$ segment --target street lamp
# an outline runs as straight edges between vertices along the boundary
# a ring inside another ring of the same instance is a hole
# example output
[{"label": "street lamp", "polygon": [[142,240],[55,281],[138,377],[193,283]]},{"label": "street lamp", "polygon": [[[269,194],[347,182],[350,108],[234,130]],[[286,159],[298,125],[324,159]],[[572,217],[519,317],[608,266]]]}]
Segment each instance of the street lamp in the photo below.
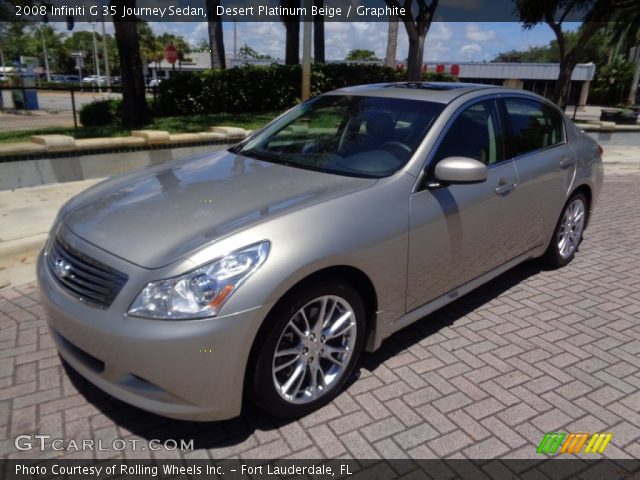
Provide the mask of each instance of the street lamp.
[{"label": "street lamp", "polygon": [[36,25],[36,28],[41,36],[41,40],[43,52],[45,71],[46,78],[47,82],[51,82],[50,70],[49,69],[48,54],[45,40],[44,35],[42,31],[42,27],[37,27]]},{"label": "street lamp", "polygon": [[111,89],[111,81],[110,68],[108,56],[107,43],[107,39],[105,30],[105,26],[104,17],[101,9],[100,17],[101,21],[102,44],[103,54],[103,59],[105,66],[105,73],[107,80],[107,87],[110,93]]},{"label": "street lamp", "polygon": [[311,29],[312,25],[311,8],[311,0],[305,0],[304,4],[305,6],[305,15],[303,19],[304,24],[303,29],[303,54],[302,77],[302,88],[301,97],[302,101],[307,101],[310,97],[311,62]]},{"label": "street lamp", "polygon": [[91,24],[93,31],[92,30],[93,42],[93,51],[95,67],[95,71],[97,76],[97,82],[98,91],[101,92],[101,88],[100,67],[98,59],[97,46],[95,26],[96,26],[96,22],[88,22]]}]

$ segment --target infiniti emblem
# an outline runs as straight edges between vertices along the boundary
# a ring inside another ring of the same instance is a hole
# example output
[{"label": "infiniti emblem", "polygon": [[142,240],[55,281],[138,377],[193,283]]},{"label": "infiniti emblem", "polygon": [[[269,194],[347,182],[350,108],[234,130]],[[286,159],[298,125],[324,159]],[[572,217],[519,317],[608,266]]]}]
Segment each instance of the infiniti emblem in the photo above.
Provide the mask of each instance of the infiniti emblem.
[{"label": "infiniti emblem", "polygon": [[54,271],[59,278],[65,278],[71,274],[71,269],[72,265],[62,258],[57,258],[54,263]]}]

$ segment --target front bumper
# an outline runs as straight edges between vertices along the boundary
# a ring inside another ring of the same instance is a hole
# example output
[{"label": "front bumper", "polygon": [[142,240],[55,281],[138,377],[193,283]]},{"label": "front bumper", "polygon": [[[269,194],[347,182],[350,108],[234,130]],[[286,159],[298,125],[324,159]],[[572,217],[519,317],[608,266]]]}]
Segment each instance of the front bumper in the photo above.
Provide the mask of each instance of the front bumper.
[{"label": "front bumper", "polygon": [[103,310],[85,304],[68,296],[53,277],[41,253],[38,259],[37,276],[41,302],[55,343],[61,356],[82,376],[112,396],[137,407],[161,415],[178,419],[204,421],[229,419],[240,414],[245,370],[253,339],[268,309],[266,305],[236,314],[207,319],[188,321],[164,321],[144,319],[127,316],[122,306],[126,303],[116,301],[110,308]]}]

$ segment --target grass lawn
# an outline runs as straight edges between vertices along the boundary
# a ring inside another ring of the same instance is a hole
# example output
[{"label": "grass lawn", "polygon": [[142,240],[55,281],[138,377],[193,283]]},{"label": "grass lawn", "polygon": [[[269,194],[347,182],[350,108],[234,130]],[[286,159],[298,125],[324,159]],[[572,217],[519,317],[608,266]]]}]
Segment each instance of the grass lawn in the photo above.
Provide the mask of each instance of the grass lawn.
[{"label": "grass lawn", "polygon": [[[164,130],[173,133],[178,133],[207,131],[210,126],[226,126],[239,127],[251,130],[261,127],[277,116],[280,112],[264,112],[260,113],[227,113],[157,118],[143,128],[147,129]],[[77,138],[128,136],[130,132],[118,126],[104,126],[102,127],[81,127],[76,131],[72,128],[50,128],[16,131],[6,131],[0,132],[0,143],[22,142],[29,141],[32,135],[53,134],[59,134],[73,136]]]}]

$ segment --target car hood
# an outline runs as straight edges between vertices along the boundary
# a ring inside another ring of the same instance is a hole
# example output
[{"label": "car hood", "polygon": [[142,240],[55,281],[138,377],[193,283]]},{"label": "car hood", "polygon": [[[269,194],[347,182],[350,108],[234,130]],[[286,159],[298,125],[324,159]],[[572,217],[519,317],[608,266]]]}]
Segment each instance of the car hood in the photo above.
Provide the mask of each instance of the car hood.
[{"label": "car hood", "polygon": [[377,180],[349,177],[290,167],[248,158],[228,152],[217,152],[183,161],[173,162],[110,179],[95,186],[77,196],[64,208],[63,217],[65,225],[79,237],[123,259],[146,268],[157,268],[167,265],[189,253],[226,235],[281,214],[346,194],[373,185]]}]

